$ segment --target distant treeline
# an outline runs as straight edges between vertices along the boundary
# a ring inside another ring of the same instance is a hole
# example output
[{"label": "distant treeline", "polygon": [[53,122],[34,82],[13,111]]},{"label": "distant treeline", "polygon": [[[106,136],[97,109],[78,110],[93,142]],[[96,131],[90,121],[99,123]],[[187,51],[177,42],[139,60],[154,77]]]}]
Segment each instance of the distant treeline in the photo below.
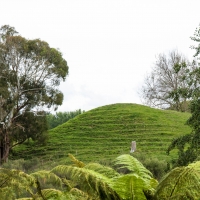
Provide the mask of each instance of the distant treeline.
[{"label": "distant treeline", "polygon": [[79,109],[75,111],[65,112],[56,112],[56,114],[48,114],[47,116],[47,120],[49,129],[55,128],[57,126],[64,123],[80,114],[86,111],[82,111],[81,109]]}]

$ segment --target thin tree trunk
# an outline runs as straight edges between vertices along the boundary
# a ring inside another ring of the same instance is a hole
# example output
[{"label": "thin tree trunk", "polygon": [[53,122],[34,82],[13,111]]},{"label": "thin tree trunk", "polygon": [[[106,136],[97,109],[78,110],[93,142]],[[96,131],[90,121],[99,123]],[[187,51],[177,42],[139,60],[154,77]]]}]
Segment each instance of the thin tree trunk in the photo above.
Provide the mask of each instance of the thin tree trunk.
[{"label": "thin tree trunk", "polygon": [[3,130],[2,138],[0,144],[1,142],[0,149],[0,153],[1,151],[0,156],[0,164],[1,164],[8,161],[8,159],[10,148],[10,144],[9,135],[6,129]]},{"label": "thin tree trunk", "polygon": [[0,141],[0,164],[1,166],[3,155],[3,143],[1,139]]}]

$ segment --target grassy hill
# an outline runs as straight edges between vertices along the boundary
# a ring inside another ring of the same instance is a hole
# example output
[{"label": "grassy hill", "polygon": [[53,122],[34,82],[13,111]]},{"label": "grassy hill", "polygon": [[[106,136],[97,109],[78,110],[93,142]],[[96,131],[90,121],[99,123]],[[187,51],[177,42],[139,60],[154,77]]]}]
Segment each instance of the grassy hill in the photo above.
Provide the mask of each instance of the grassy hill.
[{"label": "grassy hill", "polygon": [[108,105],[94,109],[79,115],[65,123],[49,131],[49,140],[46,146],[23,145],[14,149],[14,158],[34,159],[37,158],[41,162],[50,165],[69,162],[68,153],[72,154],[82,161],[87,162],[94,161],[104,163],[108,162],[119,155],[131,152],[130,151],[131,141],[137,141],[137,151],[133,154],[137,155],[142,154],[151,157],[157,157],[158,159],[165,160],[170,159],[166,154],[166,150],[172,139],[183,134],[190,133],[190,127],[184,125],[190,114],[173,111],[156,109],[141,105],[135,104],[114,104],[112,105]]}]

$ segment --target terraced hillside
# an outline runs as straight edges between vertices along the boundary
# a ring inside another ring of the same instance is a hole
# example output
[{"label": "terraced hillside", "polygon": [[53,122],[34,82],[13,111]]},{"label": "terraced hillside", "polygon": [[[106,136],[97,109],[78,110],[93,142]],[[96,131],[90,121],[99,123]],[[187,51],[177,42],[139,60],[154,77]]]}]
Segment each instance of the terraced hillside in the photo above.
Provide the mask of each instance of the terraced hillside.
[{"label": "terraced hillside", "polygon": [[59,163],[67,162],[67,154],[70,153],[74,155],[80,160],[85,162],[94,161],[99,162],[103,161],[105,162],[110,159],[117,157],[118,155],[130,152],[131,141],[137,141],[137,151],[133,154],[143,154],[159,158],[160,159],[167,159],[166,150],[172,139],[182,134],[190,133],[190,128],[184,124],[191,114],[185,113],[181,113],[173,111],[154,109],[149,107],[136,104],[114,104],[112,105],[108,105],[94,109],[84,113],[65,123],[49,131],[49,141],[45,147],[28,147],[24,146],[24,150],[22,147],[15,149],[15,154],[18,158],[21,157],[28,159],[34,158],[36,157],[45,162],[54,162]]}]

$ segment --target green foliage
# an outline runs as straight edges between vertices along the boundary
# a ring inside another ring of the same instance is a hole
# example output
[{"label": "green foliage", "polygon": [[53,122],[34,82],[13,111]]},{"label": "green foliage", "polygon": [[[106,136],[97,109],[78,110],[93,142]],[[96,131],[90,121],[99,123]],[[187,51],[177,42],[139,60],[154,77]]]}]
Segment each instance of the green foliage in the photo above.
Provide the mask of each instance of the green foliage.
[{"label": "green foliage", "polygon": [[14,199],[19,198],[25,196],[29,196],[33,198],[27,198],[30,199],[48,199],[53,197],[57,197],[62,195],[64,194],[60,191],[55,189],[45,189],[44,186],[45,185],[49,183],[53,183],[55,188],[57,184],[61,185],[62,183],[61,179],[59,177],[52,173],[47,171],[40,171],[33,173],[29,175],[19,170],[10,170],[2,168],[0,168],[1,175],[0,178],[0,194],[1,198],[6,199]]},{"label": "green foliage", "polygon": [[200,195],[200,162],[196,162],[191,164],[186,167],[178,167],[174,169],[165,176],[158,186],[155,195],[155,199],[160,200],[160,199],[165,200],[178,200],[199,199]]},{"label": "green foliage", "polygon": [[151,171],[151,172],[156,179],[159,180],[167,173],[165,172],[168,172],[170,168],[170,164],[168,163],[164,160],[160,160],[157,158],[147,158],[147,159],[142,162],[142,163],[145,167],[146,168],[150,171]]},{"label": "green foliage", "polygon": [[153,175],[153,177],[159,181],[160,181],[163,176],[169,171],[171,167],[170,163],[170,159],[168,162],[166,159],[160,159],[160,157],[159,156],[155,157],[146,155],[145,152],[143,153],[137,154],[133,154],[133,155],[137,160],[143,164],[145,168],[149,170]]},{"label": "green foliage", "polygon": [[[68,199],[95,199],[110,200],[114,199],[118,200],[125,199],[146,199],[146,194],[153,196],[156,180],[143,175],[145,173],[149,174],[148,170],[145,171],[144,167],[135,159],[131,160],[128,154],[117,158],[117,163],[124,164],[127,166],[135,165],[130,169],[136,168],[136,170],[132,170],[129,174],[120,174],[110,167],[106,167],[97,163],[90,163],[83,167],[79,167],[67,165],[60,165],[54,168],[50,171],[41,170],[30,174],[30,175],[18,170],[10,170],[1,168],[0,193],[5,195],[12,191],[10,199],[24,197],[29,194],[32,198],[30,199],[49,199],[53,198],[60,199],[68,197]],[[74,159],[71,161],[78,160],[73,155],[69,155]],[[14,192],[18,189],[18,193]],[[120,163],[120,158],[122,159]]]},{"label": "green foliage", "polygon": [[85,166],[86,165],[82,162],[76,159],[72,154],[68,154],[68,155],[73,163],[74,163],[74,166],[79,167],[81,168]]},{"label": "green foliage", "polygon": [[127,174],[128,173],[130,173],[138,175],[142,178],[147,179],[147,180],[152,178],[152,173],[144,167],[142,163],[141,163],[135,158],[134,157],[127,154],[125,154],[118,157],[114,160],[114,166],[115,166],[117,171]]},{"label": "green foliage", "polygon": [[116,182],[118,183],[114,186],[114,187],[117,192],[121,195],[123,199],[132,199],[145,200],[147,196],[152,197],[155,191],[155,189],[158,183],[152,176],[152,173],[143,166],[137,159],[132,156],[125,154],[118,157],[114,160],[114,165],[117,170],[127,174],[127,175],[117,178]]},{"label": "green foliage", "polygon": [[110,183],[111,183],[110,179],[103,175],[95,171],[83,168],[61,165],[56,167],[51,171],[53,172],[64,178],[65,177],[70,180],[74,180],[72,181],[78,186],[76,187],[80,189],[91,196],[97,197],[98,196],[102,199],[120,199],[119,195],[111,188]]},{"label": "green foliage", "polygon": [[198,157],[200,150],[200,124],[199,126],[200,118],[200,101],[198,98],[197,100],[193,100],[191,103],[191,111],[192,115],[191,116],[187,121],[187,125],[188,125],[192,128],[192,132],[189,134],[182,136],[179,137],[173,140],[171,144],[168,148],[168,153],[174,149],[178,149],[178,159],[175,161],[174,166],[185,166],[190,163],[198,159]]},{"label": "green foliage", "polygon": [[[145,194],[146,193],[150,195],[148,196],[153,196],[154,189],[145,181],[140,177],[138,175],[132,174],[126,174],[128,175],[121,176],[115,180],[117,181],[113,183],[113,187],[114,189],[121,197],[123,199],[132,200],[130,199],[141,200],[146,200],[147,198]],[[149,190],[153,189],[152,190],[152,191]],[[117,184],[114,184],[115,183]]]},{"label": "green foliage", "polygon": [[200,25],[197,29],[196,27],[193,37],[191,37],[192,40],[199,43],[197,44],[199,45],[195,46],[194,45],[190,47],[196,51],[194,55],[194,56],[198,56],[200,52],[200,48],[199,44],[200,40]]},{"label": "green foliage", "polygon": [[90,163],[85,166],[84,167],[84,168],[92,170],[94,170],[94,171],[106,176],[106,177],[111,178],[118,177],[120,174],[112,168],[110,167],[105,166],[98,163]]},{"label": "green foliage", "polygon": [[56,114],[50,114],[46,115],[47,121],[48,121],[49,129],[55,128],[55,127],[64,123],[80,114],[84,112],[83,110],[82,112],[80,108],[79,110],[68,112],[56,112]]},{"label": "green foliage", "polygon": [[[177,167],[164,176],[160,183],[158,184],[157,180],[153,178],[150,172],[136,159],[132,156],[125,154],[118,157],[113,161],[115,168],[120,169],[123,167],[127,169],[126,173],[119,173],[110,167],[106,167],[97,163],[91,163],[87,164],[83,167],[79,167],[68,165],[60,165],[54,168],[50,171],[43,170],[28,174],[18,170],[11,170],[0,168],[0,197],[4,199],[37,200],[52,199],[65,200],[63,199],[76,200],[82,199],[83,200],[114,200],[112,199],[121,200],[162,200],[171,200],[198,199],[200,195],[200,162],[193,163],[185,167]],[[77,160],[73,155],[70,156]]]},{"label": "green foliage", "polygon": [[32,139],[33,141],[37,141],[41,144],[45,144],[47,139],[47,134],[48,126],[46,118],[43,112],[41,113],[39,113],[38,112],[39,116],[34,115],[34,113],[29,112],[25,112],[16,119],[14,123],[15,126],[12,131],[13,135],[13,141],[19,141],[12,144],[16,146],[16,144],[21,143],[27,140],[28,139]]}]

